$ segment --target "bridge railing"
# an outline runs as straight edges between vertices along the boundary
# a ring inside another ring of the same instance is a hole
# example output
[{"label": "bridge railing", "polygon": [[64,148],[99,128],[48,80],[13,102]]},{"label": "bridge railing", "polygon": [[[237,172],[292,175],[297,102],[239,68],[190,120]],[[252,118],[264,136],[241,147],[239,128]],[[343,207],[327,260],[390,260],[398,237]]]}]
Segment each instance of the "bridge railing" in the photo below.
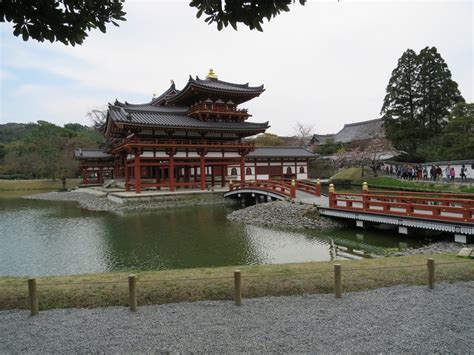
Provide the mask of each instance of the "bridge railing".
[{"label": "bridge railing", "polygon": [[413,193],[386,191],[368,191],[368,188],[364,189],[362,193],[338,193],[334,191],[334,187],[330,187],[329,194],[329,207],[333,209],[374,213],[386,215],[412,217],[438,221],[474,223],[474,196],[461,194],[433,193]]},{"label": "bridge railing", "polygon": [[250,180],[252,181],[238,182],[232,182],[229,186],[229,191],[233,191],[242,189],[247,188],[254,188],[266,191],[278,193],[290,198],[295,198],[296,194],[295,187],[282,181],[268,180]]},{"label": "bridge railing", "polygon": [[[316,182],[312,182],[307,180],[294,180],[295,184],[296,190],[302,191],[316,196],[321,196],[321,187],[319,179],[318,178]],[[288,184],[290,184],[294,181],[292,180],[285,179],[284,182]]]}]

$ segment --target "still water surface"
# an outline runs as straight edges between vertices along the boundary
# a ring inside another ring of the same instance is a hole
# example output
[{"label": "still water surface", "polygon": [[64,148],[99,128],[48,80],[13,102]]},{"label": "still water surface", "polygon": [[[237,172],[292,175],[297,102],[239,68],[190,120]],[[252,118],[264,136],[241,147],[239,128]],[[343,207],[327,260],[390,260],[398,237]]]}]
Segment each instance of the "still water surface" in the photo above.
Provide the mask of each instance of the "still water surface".
[{"label": "still water surface", "polygon": [[12,196],[7,196],[3,193],[0,203],[0,276],[37,276],[102,272],[125,270],[152,270],[180,268],[314,261],[321,261],[334,259],[361,258],[367,252],[382,253],[389,248],[398,248],[401,242],[413,247],[420,246],[422,242],[397,235],[392,232],[368,231],[350,228],[320,232],[316,231],[294,232],[245,225],[228,221],[225,216],[233,210],[224,206],[204,206],[120,213],[88,211],[77,207],[76,203],[48,201],[27,200]]}]

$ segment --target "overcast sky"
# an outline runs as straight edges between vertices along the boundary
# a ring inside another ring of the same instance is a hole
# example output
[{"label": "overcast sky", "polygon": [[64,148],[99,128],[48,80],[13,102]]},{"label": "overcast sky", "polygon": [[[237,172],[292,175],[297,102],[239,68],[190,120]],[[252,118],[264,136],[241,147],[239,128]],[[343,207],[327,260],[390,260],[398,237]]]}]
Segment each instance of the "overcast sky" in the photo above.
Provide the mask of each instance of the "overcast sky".
[{"label": "overcast sky", "polygon": [[126,20],[119,27],[109,26],[106,34],[96,31],[91,33],[82,46],[72,47],[57,43],[27,41],[13,36],[10,24],[0,24],[1,87],[0,123],[45,120],[61,125],[70,122],[91,124],[85,114],[92,109],[102,107],[116,99],[137,103],[148,102],[154,93],[159,94],[169,87],[172,78],[181,89],[190,75],[204,77],[212,67],[222,80],[253,85],[265,85],[266,90],[261,96],[242,106],[249,108],[253,122],[269,121],[271,126],[268,132],[292,136],[296,121],[313,126],[315,133],[335,133],[346,123],[378,118],[387,83],[399,57],[408,47],[418,51],[426,46],[436,46],[448,65],[466,101],[473,102],[473,1],[411,2],[310,1],[305,7],[295,3],[289,12],[278,16],[264,27],[264,32],[250,31],[241,26],[237,32],[230,28],[220,31],[195,17],[196,10],[188,6],[189,1],[129,1],[125,2]]}]

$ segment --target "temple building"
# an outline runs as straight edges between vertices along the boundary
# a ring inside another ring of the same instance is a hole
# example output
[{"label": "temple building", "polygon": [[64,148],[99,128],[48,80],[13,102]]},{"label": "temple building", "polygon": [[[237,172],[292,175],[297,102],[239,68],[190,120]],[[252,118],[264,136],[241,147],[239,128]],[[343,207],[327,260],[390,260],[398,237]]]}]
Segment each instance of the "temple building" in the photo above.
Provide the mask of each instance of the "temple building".
[{"label": "temple building", "polygon": [[[106,152],[81,149],[75,151],[75,157],[80,161],[84,183],[102,182],[104,174],[124,183],[125,190],[139,193],[144,189],[160,189],[165,188],[173,191],[177,188],[199,188],[204,190],[208,186],[223,186],[230,181],[239,181],[274,178],[288,178],[307,179],[308,159],[313,157],[312,153],[302,148],[286,147],[256,148],[253,141],[244,139],[266,131],[269,127],[268,122],[255,123],[247,121],[250,116],[247,109],[239,107],[248,101],[257,97],[265,91],[263,86],[252,86],[221,81],[211,69],[205,79],[190,77],[183,90],[176,89],[174,81],[164,93],[143,104],[134,104],[116,101],[109,105],[106,120],[100,130],[105,135],[108,145]],[[94,179],[89,179],[92,172]]]}]

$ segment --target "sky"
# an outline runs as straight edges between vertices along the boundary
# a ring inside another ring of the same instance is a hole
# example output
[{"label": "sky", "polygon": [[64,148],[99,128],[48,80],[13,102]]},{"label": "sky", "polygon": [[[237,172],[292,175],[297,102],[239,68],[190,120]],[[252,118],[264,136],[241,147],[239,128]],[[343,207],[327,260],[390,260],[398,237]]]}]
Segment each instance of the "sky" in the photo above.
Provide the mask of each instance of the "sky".
[{"label": "sky", "polygon": [[252,85],[264,84],[266,91],[259,97],[243,105],[252,115],[250,122],[268,122],[272,126],[267,132],[283,135],[294,135],[296,122],[313,128],[314,133],[325,134],[338,132],[344,124],[378,118],[389,78],[403,52],[409,47],[417,52],[427,46],[435,46],[445,60],[466,101],[474,102],[473,59],[473,1],[463,1],[311,1],[304,6],[296,2],[288,13],[283,13],[264,25],[264,32],[251,31],[241,26],[237,32],[230,28],[220,31],[196,17],[196,10],[188,5],[190,1],[141,1],[127,0],[125,6],[127,20],[118,27],[108,25],[106,34],[94,30],[81,46],[72,47],[57,43],[27,41],[12,35],[12,24],[0,23],[0,123],[48,121],[61,125],[71,122],[91,125],[87,112],[105,107],[116,99],[133,103],[149,102],[153,94],[161,95],[173,79],[179,89],[184,87],[190,75],[204,78],[211,67],[221,80]]}]

